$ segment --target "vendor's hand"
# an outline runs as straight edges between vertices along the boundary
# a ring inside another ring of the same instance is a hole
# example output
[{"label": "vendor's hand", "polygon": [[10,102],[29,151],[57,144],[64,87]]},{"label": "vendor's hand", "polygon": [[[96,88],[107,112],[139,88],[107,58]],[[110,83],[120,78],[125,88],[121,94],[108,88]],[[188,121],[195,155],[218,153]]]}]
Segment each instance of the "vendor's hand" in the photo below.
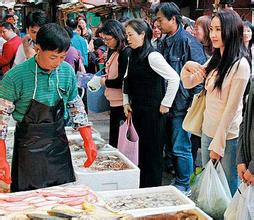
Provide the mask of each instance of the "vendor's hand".
[{"label": "vendor's hand", "polygon": [[79,131],[81,136],[84,141],[84,146],[87,157],[87,159],[84,164],[84,167],[88,167],[92,165],[92,164],[96,158],[97,154],[97,149],[96,145],[93,140],[92,135],[92,127],[90,126],[82,126],[84,127],[79,127]]},{"label": "vendor's hand", "polygon": [[220,155],[215,152],[216,151],[211,150],[210,153],[210,159],[213,161],[219,161],[221,157]]},{"label": "vendor's hand", "polygon": [[254,185],[254,175],[252,175],[248,169],[247,169],[243,176],[243,178],[246,183],[250,185]]},{"label": "vendor's hand", "polygon": [[10,184],[11,182],[10,172],[10,168],[6,158],[6,145],[5,140],[1,139],[0,140],[0,180],[4,181],[6,184]]},{"label": "vendor's hand", "polygon": [[160,105],[160,112],[161,114],[165,114],[168,113],[170,108],[166,106],[162,105]]},{"label": "vendor's hand", "polygon": [[241,180],[245,181],[243,175],[244,177],[244,173],[245,173],[247,169],[246,164],[242,163],[240,165],[239,163],[237,167],[238,175],[239,176]]},{"label": "vendor's hand", "polygon": [[127,104],[123,106],[124,110],[124,113],[127,118],[130,111],[131,113],[132,111],[131,106],[128,104]]},{"label": "vendor's hand", "polygon": [[8,163],[7,160],[3,159],[1,159],[0,162],[0,180],[4,181],[6,184],[10,184],[11,183],[10,168]]}]

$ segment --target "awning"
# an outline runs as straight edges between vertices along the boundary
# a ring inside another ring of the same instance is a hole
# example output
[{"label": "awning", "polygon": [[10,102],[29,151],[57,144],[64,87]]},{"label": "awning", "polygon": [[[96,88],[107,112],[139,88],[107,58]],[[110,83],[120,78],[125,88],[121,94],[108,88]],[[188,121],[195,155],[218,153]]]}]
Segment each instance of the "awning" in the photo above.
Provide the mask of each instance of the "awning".
[{"label": "awning", "polygon": [[1,0],[0,2],[0,6],[3,6],[9,8],[13,8],[15,4],[15,0]]}]

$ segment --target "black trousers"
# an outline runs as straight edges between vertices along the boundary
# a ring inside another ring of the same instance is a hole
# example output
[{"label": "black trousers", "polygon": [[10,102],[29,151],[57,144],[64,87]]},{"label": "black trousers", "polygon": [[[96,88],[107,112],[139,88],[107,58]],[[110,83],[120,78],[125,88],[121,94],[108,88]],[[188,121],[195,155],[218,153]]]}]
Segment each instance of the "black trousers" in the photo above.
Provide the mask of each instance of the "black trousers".
[{"label": "black trousers", "polygon": [[118,140],[119,129],[120,123],[121,121],[125,121],[126,118],[124,114],[123,107],[124,106],[119,106],[115,107],[110,107],[110,123],[109,140],[109,144],[116,148],[117,148]]},{"label": "black trousers", "polygon": [[140,187],[153,187],[160,186],[162,181],[163,163],[163,147],[165,143],[165,116],[159,112],[159,107],[146,107],[139,105],[141,106],[132,106],[133,114],[133,123],[139,136],[139,167],[141,172],[140,175]]}]

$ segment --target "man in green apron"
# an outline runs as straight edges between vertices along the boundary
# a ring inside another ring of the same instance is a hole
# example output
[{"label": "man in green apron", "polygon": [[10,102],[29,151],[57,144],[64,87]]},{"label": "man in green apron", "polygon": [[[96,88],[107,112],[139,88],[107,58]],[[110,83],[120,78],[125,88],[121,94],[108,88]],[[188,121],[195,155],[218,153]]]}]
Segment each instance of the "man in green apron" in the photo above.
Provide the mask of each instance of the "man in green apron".
[{"label": "man in green apron", "polygon": [[[63,28],[56,24],[51,23],[43,26],[37,34],[36,43],[37,55],[11,69],[0,83],[0,179],[9,185],[11,182],[11,191],[14,192],[42,188],[66,183],[75,181],[75,179],[69,147],[64,128],[64,119],[68,117],[65,110],[68,110],[74,128],[79,130],[84,142],[86,153],[88,158],[84,165],[89,167],[96,157],[97,152],[96,147],[92,139],[91,125],[89,124],[82,100],[78,95],[76,79],[74,71],[71,66],[63,61],[70,45],[70,39],[67,33]],[[5,140],[7,133],[7,127],[10,113],[17,122],[14,138],[15,138],[11,173],[10,178],[10,171],[8,162],[6,160],[6,149]]]}]

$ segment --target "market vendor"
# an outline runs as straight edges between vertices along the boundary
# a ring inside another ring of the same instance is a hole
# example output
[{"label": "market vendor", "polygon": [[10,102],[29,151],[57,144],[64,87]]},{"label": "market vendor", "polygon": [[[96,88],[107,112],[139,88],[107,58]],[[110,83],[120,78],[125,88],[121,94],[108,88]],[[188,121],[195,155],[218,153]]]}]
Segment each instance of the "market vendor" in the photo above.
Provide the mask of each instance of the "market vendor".
[{"label": "market vendor", "polygon": [[[68,117],[68,111],[75,128],[79,130],[84,142],[87,158],[84,166],[90,166],[96,157],[97,152],[96,147],[92,139],[91,125],[88,123],[88,119],[81,99],[78,95],[75,75],[71,66],[63,61],[70,45],[70,39],[66,31],[56,23],[49,23],[40,28],[36,38],[36,47],[37,55],[11,69],[5,76],[0,85],[0,179],[6,183],[11,185],[11,192],[29,190],[57,185],[75,181],[75,179],[68,142],[65,132],[64,125],[64,119]],[[5,139],[7,135],[7,127],[10,116],[10,113],[17,122],[16,126],[11,175],[10,179],[9,165],[6,159],[6,148]]]}]

